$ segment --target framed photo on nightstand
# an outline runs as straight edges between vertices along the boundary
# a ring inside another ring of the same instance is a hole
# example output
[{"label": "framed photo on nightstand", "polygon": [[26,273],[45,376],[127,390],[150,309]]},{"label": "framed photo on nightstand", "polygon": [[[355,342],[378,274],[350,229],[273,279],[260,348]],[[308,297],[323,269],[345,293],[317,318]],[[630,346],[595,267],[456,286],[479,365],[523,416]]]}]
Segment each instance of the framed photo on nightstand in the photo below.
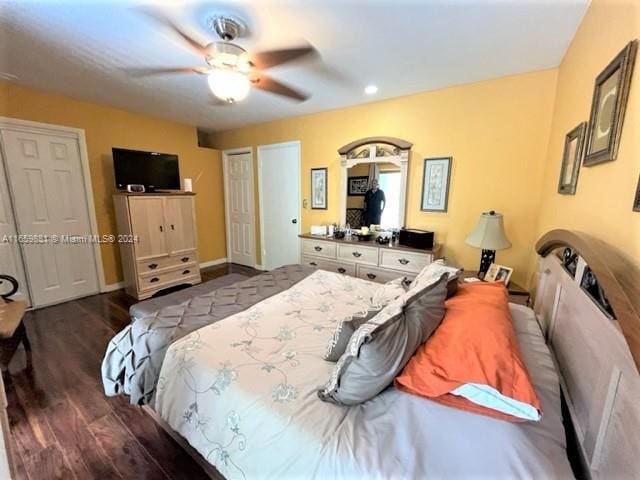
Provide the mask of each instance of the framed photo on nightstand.
[{"label": "framed photo on nightstand", "polygon": [[513,272],[513,268],[493,263],[492,263],[489,268],[485,276],[485,281],[490,282],[504,281],[506,287],[508,286],[511,276]]}]

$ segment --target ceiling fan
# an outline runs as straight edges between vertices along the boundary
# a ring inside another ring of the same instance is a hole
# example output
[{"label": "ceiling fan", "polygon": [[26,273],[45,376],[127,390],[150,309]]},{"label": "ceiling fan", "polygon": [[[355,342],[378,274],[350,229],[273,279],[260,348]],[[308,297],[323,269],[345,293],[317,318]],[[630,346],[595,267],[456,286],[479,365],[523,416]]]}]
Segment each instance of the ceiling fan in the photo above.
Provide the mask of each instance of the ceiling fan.
[{"label": "ceiling fan", "polygon": [[180,36],[193,50],[202,55],[208,65],[199,67],[155,68],[129,69],[128,71],[137,76],[142,76],[181,73],[194,73],[206,75],[210,89],[222,103],[233,104],[246,98],[251,88],[256,88],[297,101],[303,101],[309,98],[308,94],[280,82],[265,74],[263,70],[299,59],[318,52],[311,46],[307,45],[292,48],[267,51],[250,54],[244,49],[232,42],[247,30],[240,20],[225,16],[214,16],[208,21],[209,25],[221,40],[204,45],[192,37],[168,18],[156,12],[146,12],[168,27]]}]

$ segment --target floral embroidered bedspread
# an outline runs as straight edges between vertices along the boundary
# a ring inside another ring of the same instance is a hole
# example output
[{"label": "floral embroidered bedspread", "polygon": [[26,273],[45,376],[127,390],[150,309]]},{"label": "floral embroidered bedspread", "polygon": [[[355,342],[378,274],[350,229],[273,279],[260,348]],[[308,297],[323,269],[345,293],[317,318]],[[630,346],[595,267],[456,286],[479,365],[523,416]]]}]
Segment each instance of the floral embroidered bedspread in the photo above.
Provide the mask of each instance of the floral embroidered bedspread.
[{"label": "floral embroidered bedspread", "polygon": [[[324,429],[323,425],[304,425],[301,430],[295,421],[310,409],[326,410],[326,415],[335,415],[336,406],[323,403],[317,396],[317,389],[328,379],[334,364],[322,359],[327,344],[339,319],[381,307],[372,303],[374,294],[381,286],[361,279],[319,270],[286,291],[271,297],[242,312],[196,331],[174,343],[167,352],[157,387],[155,409],[175,430],[188,439],[195,448],[227,478],[252,478],[256,472],[251,465],[266,465],[258,459],[262,456],[273,457],[272,453],[263,450],[263,446],[281,442],[295,448],[305,444],[307,435],[315,436]],[[402,286],[396,285],[395,297],[402,292]]]},{"label": "floral embroidered bedspread", "polygon": [[[108,345],[102,365],[102,377],[105,393],[110,396],[125,394],[129,395],[132,404],[146,404],[151,403],[156,387],[163,360],[170,344],[196,330],[244,310],[271,296],[284,291],[312,273],[313,269],[300,265],[288,265],[233,284],[218,288],[215,280],[205,283],[214,285],[210,292],[195,296],[188,300],[162,308],[152,313],[133,319],[132,323],[126,327],[112,338]],[[200,292],[206,284],[193,288]]]}]

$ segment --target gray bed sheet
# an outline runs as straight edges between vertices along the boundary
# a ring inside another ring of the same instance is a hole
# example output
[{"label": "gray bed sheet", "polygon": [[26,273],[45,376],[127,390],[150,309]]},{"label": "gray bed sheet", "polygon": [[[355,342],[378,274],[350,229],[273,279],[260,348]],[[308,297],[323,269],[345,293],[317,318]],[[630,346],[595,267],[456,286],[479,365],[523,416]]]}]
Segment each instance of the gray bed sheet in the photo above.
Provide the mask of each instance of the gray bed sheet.
[{"label": "gray bed sheet", "polygon": [[137,303],[130,307],[129,312],[132,319],[142,318],[154,314],[163,308],[184,303],[198,296],[208,294],[220,288],[232,285],[251,277],[235,273],[231,273],[218,278],[201,283],[197,285],[155,298],[151,298]]},{"label": "gray bed sheet", "polygon": [[[163,306],[166,300],[159,299],[155,302],[144,302],[137,308],[131,307],[132,323],[113,337],[107,347],[101,370],[104,390],[109,397],[127,393],[133,405],[151,404],[166,351],[171,343],[200,328],[242,311],[261,301],[287,289],[313,273],[314,269],[298,265],[288,265],[221,288],[219,282],[211,281],[210,289],[202,285],[181,291],[172,305]],[[200,295],[194,296],[193,288]]]}]

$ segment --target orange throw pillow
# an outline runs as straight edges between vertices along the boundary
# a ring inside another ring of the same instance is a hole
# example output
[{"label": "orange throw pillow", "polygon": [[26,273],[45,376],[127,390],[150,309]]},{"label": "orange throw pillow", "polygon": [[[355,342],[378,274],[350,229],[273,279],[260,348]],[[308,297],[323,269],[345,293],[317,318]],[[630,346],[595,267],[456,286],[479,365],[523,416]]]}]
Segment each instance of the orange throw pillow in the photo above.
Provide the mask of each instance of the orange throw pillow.
[{"label": "orange throw pillow", "polygon": [[478,282],[460,285],[457,294],[446,301],[446,314],[441,324],[428,341],[421,346],[395,381],[396,387],[405,392],[418,395],[449,406],[497,418],[517,422],[540,419],[541,413],[540,403],[521,357],[508,305],[508,293],[503,283]]}]

